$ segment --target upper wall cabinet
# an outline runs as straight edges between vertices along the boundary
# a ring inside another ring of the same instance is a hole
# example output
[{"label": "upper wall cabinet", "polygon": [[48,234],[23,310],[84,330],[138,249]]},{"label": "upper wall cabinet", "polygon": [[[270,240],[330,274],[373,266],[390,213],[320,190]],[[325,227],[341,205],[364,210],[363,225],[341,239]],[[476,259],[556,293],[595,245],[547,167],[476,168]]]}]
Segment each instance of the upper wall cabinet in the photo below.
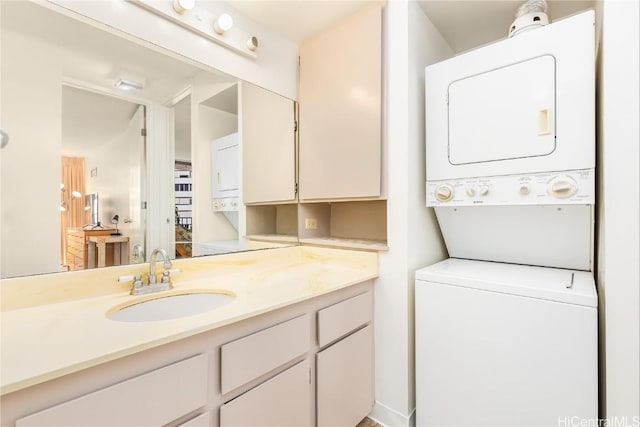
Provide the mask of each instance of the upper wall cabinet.
[{"label": "upper wall cabinet", "polygon": [[240,82],[240,128],[242,133],[243,181],[243,199],[245,204],[267,204],[296,202],[296,165],[294,101],[246,82]]},{"label": "upper wall cabinet", "polygon": [[299,100],[300,107],[299,160],[300,201],[325,200],[368,199],[381,197],[381,168],[382,42],[382,6],[377,4],[364,9],[330,29],[300,45]]}]

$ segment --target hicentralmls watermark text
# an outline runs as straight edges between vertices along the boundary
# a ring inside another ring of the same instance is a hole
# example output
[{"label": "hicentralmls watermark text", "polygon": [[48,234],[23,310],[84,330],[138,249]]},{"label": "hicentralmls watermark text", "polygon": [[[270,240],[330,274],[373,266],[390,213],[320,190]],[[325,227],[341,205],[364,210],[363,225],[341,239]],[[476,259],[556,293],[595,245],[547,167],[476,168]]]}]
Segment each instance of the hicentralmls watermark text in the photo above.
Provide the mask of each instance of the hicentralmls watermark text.
[{"label": "hicentralmls watermark text", "polygon": [[558,427],[640,427],[640,416],[624,417],[616,417],[601,419],[587,419],[576,416],[558,417]]}]

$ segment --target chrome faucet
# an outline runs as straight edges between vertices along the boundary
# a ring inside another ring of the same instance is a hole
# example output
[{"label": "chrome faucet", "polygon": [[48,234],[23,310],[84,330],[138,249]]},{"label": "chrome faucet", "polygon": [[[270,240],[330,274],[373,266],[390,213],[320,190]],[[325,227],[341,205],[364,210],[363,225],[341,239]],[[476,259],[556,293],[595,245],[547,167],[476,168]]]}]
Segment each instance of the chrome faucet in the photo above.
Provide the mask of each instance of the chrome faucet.
[{"label": "chrome faucet", "polygon": [[[146,294],[160,291],[169,290],[173,288],[170,278],[171,272],[168,270],[173,266],[168,255],[164,249],[158,249],[153,250],[149,259],[149,281],[146,285],[142,279],[141,275],[135,275],[133,285],[131,292],[132,295]],[[159,283],[157,282],[156,269],[156,258],[159,253],[162,257],[163,261],[163,271],[161,279]]]},{"label": "chrome faucet", "polygon": [[[155,259],[158,254],[161,254],[163,259],[163,266],[165,273],[173,266],[168,255],[165,250],[160,248],[156,248],[151,253],[149,261],[150,265],[149,272],[149,285],[155,284],[157,279],[156,276],[156,263]],[[162,283],[170,283],[169,275],[164,275],[163,273]]]}]

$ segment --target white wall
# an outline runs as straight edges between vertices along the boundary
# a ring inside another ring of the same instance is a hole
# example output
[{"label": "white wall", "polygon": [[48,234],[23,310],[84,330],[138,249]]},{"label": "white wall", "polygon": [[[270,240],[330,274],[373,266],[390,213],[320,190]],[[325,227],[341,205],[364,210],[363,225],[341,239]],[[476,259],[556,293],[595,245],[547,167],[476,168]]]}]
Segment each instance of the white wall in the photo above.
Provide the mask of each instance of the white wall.
[{"label": "white wall", "polygon": [[[257,36],[260,40],[260,46],[257,51],[258,59],[250,59],[203,38],[190,31],[168,21],[130,2],[119,1],[49,0],[49,6],[61,10],[56,5],[106,24],[113,28],[100,27],[111,32],[114,28],[152,43],[147,45],[152,48],[162,47],[185,57],[293,99],[297,98],[297,48],[296,44],[277,35],[251,20],[222,1],[207,2],[206,8],[216,13],[229,12],[234,20],[234,25]],[[205,7],[201,3],[196,7]],[[95,26],[95,21],[89,21]]]},{"label": "white wall", "polygon": [[11,33],[2,24],[1,47],[1,95],[2,127],[10,136],[10,142],[0,153],[1,172],[0,277],[9,277],[29,274],[61,271],[60,203],[61,163],[61,124],[60,120],[62,99],[61,68],[56,48],[38,40],[30,39]]},{"label": "white wall", "polygon": [[[140,135],[140,129],[145,126],[137,121],[131,121],[122,133],[112,140],[100,145],[95,151],[85,154],[85,176],[86,194],[99,193],[99,219],[107,228],[112,226],[111,220],[115,214],[119,215],[120,221],[119,228],[125,231],[129,226],[123,223],[124,219],[129,217],[130,202],[129,198],[131,177],[131,168],[136,167],[139,173],[140,167],[140,160],[139,156],[143,142]],[[98,174],[92,178],[91,173],[95,169]],[[139,149],[134,151],[135,146]]]},{"label": "white wall", "polygon": [[606,0],[601,4],[602,18],[598,95],[599,153],[598,166],[600,180],[598,206],[598,279],[601,321],[604,328],[604,392],[605,414],[600,414],[610,419],[627,417],[628,425],[637,425],[640,412],[640,321],[639,226],[640,138],[638,121],[639,112],[639,41],[640,11],[638,1]]},{"label": "white wall", "polygon": [[376,403],[371,416],[387,426],[407,426],[414,424],[415,392],[414,378],[413,295],[415,270],[444,259],[446,252],[433,212],[425,207],[424,78],[424,66],[451,56],[451,50],[415,1],[390,0],[385,9],[385,45],[386,140],[388,160],[388,186],[387,219],[389,252],[380,254],[380,277],[376,284]]}]

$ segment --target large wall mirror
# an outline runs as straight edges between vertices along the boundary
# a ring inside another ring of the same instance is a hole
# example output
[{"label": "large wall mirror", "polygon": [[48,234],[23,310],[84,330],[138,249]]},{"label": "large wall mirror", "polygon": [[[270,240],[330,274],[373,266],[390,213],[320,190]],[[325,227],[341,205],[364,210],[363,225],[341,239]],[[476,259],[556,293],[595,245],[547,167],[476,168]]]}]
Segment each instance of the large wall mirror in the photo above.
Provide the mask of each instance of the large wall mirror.
[{"label": "large wall mirror", "polygon": [[11,139],[1,151],[1,209],[2,213],[0,267],[2,278],[143,262],[154,247],[164,247],[173,257],[192,257],[280,245],[246,240],[246,213],[242,198],[242,142],[238,103],[244,82],[178,56],[66,16],[41,5],[25,1],[1,2],[1,126]]}]

